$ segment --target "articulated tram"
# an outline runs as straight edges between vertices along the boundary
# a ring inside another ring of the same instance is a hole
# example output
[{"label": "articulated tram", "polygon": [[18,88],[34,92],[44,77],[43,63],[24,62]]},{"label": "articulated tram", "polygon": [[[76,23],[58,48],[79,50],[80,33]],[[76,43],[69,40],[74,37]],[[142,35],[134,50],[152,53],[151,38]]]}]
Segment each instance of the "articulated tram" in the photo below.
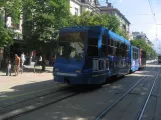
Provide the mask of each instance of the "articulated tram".
[{"label": "articulated tram", "polygon": [[161,56],[158,56],[158,63],[161,63]]},{"label": "articulated tram", "polygon": [[107,29],[101,26],[91,26],[89,27],[72,27],[62,28],[60,31],[59,36],[58,49],[56,61],[54,65],[53,73],[54,77],[54,81],[62,83],[75,84],[101,84],[106,82],[110,77],[114,76],[118,77],[123,76],[131,72],[134,72],[146,66],[146,52],[141,49],[131,45],[130,41]]}]

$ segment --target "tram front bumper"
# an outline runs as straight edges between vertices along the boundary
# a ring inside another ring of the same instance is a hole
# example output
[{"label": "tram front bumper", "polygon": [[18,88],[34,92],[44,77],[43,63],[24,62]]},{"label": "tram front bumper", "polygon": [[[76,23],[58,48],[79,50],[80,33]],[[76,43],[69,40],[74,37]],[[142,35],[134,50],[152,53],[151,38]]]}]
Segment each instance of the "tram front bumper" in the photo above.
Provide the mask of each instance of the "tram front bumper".
[{"label": "tram front bumper", "polygon": [[65,73],[58,72],[54,73],[54,81],[62,83],[75,84],[87,84],[88,82],[88,75],[87,74],[83,74],[71,73]]}]

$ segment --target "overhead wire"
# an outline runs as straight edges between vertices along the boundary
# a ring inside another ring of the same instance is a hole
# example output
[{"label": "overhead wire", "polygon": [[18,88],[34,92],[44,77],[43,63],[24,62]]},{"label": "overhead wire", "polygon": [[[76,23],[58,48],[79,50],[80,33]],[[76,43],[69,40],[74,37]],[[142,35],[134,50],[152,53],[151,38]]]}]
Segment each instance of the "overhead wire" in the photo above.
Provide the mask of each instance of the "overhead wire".
[{"label": "overhead wire", "polygon": [[152,8],[152,6],[150,0],[148,0],[149,5],[151,10],[151,12],[153,16],[154,21],[156,26],[156,37],[158,33],[157,22],[156,24],[155,14]]}]

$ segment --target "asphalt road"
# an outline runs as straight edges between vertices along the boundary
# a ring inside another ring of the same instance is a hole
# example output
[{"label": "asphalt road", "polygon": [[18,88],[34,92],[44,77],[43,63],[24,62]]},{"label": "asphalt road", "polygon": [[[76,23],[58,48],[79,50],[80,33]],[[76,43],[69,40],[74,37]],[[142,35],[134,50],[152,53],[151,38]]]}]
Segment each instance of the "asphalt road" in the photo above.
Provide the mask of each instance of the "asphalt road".
[{"label": "asphalt road", "polygon": [[[63,86],[55,87],[57,86],[54,82],[52,90],[51,88],[50,90],[51,84],[42,84],[42,89],[36,89],[37,92],[32,91],[28,90],[23,93],[31,93],[27,95],[18,96],[11,98],[1,99],[0,102],[0,119],[7,118],[9,116],[18,115],[11,119],[20,120],[96,120],[99,115],[117,101],[124,94],[131,89],[131,91],[124,97],[115,105],[108,110],[101,119],[104,120],[134,120],[138,119],[142,109],[143,108],[150,91],[155,80],[156,80],[155,84],[146,107],[141,118],[143,120],[161,120],[161,76],[161,65],[156,63],[149,65],[144,69],[131,74],[127,75],[123,78],[116,80],[110,81],[106,84],[99,88],[87,88],[75,87],[69,88],[64,85]],[[131,88],[138,82],[138,84],[132,89]],[[46,88],[50,89],[44,90]]]}]

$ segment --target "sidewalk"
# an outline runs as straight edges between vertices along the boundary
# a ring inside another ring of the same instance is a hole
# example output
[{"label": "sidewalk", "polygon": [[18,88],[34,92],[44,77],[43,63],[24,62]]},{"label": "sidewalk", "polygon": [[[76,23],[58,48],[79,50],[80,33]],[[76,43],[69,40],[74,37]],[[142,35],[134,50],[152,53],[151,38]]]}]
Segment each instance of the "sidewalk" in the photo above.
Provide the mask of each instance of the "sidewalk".
[{"label": "sidewalk", "polygon": [[146,62],[147,64],[150,63],[157,61],[158,60],[147,60]]},{"label": "sidewalk", "polygon": [[34,83],[41,82],[49,81],[49,80],[53,81],[53,76],[52,72],[53,68],[51,67],[46,67],[46,71],[45,72],[41,72],[41,67],[36,67],[36,73],[34,73],[34,71],[32,70],[34,70],[32,66],[25,66],[24,71],[25,72],[21,74],[20,72],[18,76],[14,76],[14,72],[12,70],[12,75],[10,76],[6,76],[6,72],[5,69],[1,70],[0,71],[0,92],[5,91],[10,89],[8,88],[10,88],[17,85],[22,85]]},{"label": "sidewalk", "polygon": [[[35,69],[35,73],[52,73],[53,69],[53,67],[51,66],[46,66],[46,71],[44,72],[41,71],[41,66],[36,66]],[[30,73],[34,73],[34,64],[32,64],[29,66],[25,65],[24,68],[24,73],[22,74]],[[0,76],[4,76],[6,75],[6,70],[4,69],[0,69]],[[158,60],[147,60],[146,62],[147,64],[150,63],[157,61]],[[13,72],[12,75],[14,74]],[[0,78],[1,78],[2,77],[0,77]]]},{"label": "sidewalk", "polygon": [[22,74],[17,75],[19,76],[13,76],[15,74],[13,73],[12,72],[12,76],[7,76],[6,77],[6,73],[2,72],[0,72],[0,98],[7,96],[10,96],[17,95],[33,91],[35,90],[44,89],[51,87],[54,85],[53,78],[53,77],[52,73],[45,73],[47,72],[41,73],[25,72]]},{"label": "sidewalk", "polygon": [[[33,76],[41,74],[44,75],[48,73],[52,75],[53,67],[51,67],[47,66],[45,72],[42,72],[41,70],[41,66],[36,66],[35,69],[35,74],[34,71],[34,66],[26,66],[25,64],[24,69],[24,73],[23,74],[19,73],[20,76],[26,76],[27,75],[28,76],[33,75],[31,76],[35,75]],[[3,80],[5,75],[7,78],[11,76],[6,76],[6,69],[0,69],[0,80],[1,80],[3,76]],[[12,75],[11,78],[14,74],[14,73],[12,70]],[[17,77],[19,77],[18,75]]]}]

